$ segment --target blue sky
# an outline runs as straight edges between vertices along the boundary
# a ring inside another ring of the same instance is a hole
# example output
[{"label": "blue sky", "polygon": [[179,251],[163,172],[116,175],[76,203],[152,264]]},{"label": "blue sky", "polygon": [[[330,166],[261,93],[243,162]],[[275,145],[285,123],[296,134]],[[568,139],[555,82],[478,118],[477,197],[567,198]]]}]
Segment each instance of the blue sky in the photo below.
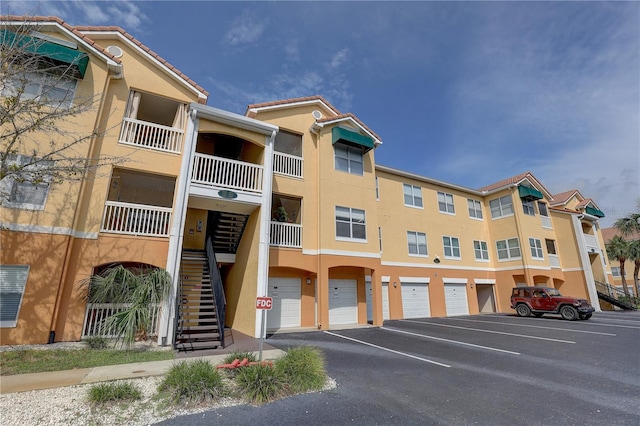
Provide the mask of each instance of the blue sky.
[{"label": "blue sky", "polygon": [[73,25],[119,25],[210,92],[209,105],[242,114],[249,103],[320,94],[342,112],[352,112],[377,133],[385,143],[375,151],[377,163],[472,188],[478,188],[529,170],[554,194],[576,188],[586,197],[593,198],[606,215],[603,226],[635,210],[640,194],[640,2],[223,2],[201,1],[15,2],[3,0],[1,13],[55,15]]}]

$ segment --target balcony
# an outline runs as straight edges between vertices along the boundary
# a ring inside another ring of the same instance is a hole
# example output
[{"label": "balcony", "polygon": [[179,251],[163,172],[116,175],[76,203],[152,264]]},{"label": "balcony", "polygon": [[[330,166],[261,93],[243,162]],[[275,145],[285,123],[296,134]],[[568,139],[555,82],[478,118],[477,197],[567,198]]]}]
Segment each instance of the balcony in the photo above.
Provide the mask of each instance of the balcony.
[{"label": "balcony", "polygon": [[124,118],[120,136],[119,143],[159,151],[178,154],[182,152],[183,138],[184,133],[182,129],[175,128],[132,118]]},{"label": "balcony", "polygon": [[561,268],[559,257],[559,256],[551,254],[549,254],[549,259],[550,267],[553,268]]},{"label": "balcony", "polygon": [[600,248],[598,240],[595,236],[588,234],[583,234],[583,236],[586,248],[589,253],[600,253]]},{"label": "balcony", "polygon": [[270,245],[273,246],[295,248],[302,248],[302,225],[298,224],[278,222],[272,221],[270,229]]},{"label": "balcony", "polygon": [[211,187],[220,188],[257,194],[262,194],[263,174],[263,166],[255,164],[199,153],[195,153],[194,157],[193,170],[191,183]]},{"label": "balcony", "polygon": [[298,178],[303,178],[303,161],[302,157],[294,155],[284,153],[275,151],[274,156],[273,169],[274,173],[287,176]]},{"label": "balcony", "polygon": [[111,201],[106,201],[105,208],[101,224],[100,232],[141,236],[162,237],[169,237],[172,212],[171,208],[146,205]]}]

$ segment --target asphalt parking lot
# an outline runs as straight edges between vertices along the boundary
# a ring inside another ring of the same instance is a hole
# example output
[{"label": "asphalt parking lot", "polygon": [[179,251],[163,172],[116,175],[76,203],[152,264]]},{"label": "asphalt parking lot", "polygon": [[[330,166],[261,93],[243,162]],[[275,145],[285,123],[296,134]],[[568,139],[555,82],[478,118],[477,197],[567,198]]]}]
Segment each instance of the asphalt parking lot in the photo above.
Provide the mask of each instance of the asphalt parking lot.
[{"label": "asphalt parking lot", "polygon": [[340,425],[347,424],[370,425],[503,425],[517,423],[531,425],[640,425],[640,312],[598,312],[588,321],[565,321],[553,316],[521,318],[504,314],[386,321],[384,327],[272,335],[267,342],[280,348],[306,344],[319,347],[325,352],[328,374],[339,383],[336,390],[287,398],[261,407],[236,407],[169,420],[164,424],[227,424],[242,425],[269,424],[292,425],[308,424]]}]

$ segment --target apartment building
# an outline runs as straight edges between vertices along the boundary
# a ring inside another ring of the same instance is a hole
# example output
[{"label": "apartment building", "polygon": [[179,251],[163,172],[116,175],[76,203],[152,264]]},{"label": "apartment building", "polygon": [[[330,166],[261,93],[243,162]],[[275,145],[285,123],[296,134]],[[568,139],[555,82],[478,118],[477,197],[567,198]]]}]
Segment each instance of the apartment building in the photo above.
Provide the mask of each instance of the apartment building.
[{"label": "apartment building", "polygon": [[[28,193],[2,206],[0,216],[2,299],[1,344],[22,344],[77,340],[100,332],[98,326],[116,307],[90,305],[82,298],[78,283],[114,264],[164,267],[173,277],[172,297],[157,311],[157,342],[187,349],[224,346],[225,327],[258,337],[263,330],[322,329],[370,323],[377,327],[387,319],[461,315],[491,312],[510,312],[509,297],[512,286],[548,285],[572,295],[586,297],[599,309],[596,282],[607,283],[610,276],[598,219],[604,216],[594,201],[575,191],[552,195],[530,171],[476,190],[376,164],[375,151],[386,148],[374,130],[351,113],[342,113],[320,95],[249,105],[243,116],[206,105],[209,93],[125,31],[115,27],[72,27],[60,19],[3,17],[4,33],[20,25],[34,25],[32,36],[48,47],[35,54],[61,50],[83,69],[69,84],[76,97],[100,94],[100,107],[82,116],[75,125],[90,131],[100,125],[107,132],[92,139],[84,147],[87,158],[102,154],[123,157],[127,160],[83,181],[46,184],[39,195]],[[274,304],[264,324],[255,304],[256,296],[273,296]]]}]

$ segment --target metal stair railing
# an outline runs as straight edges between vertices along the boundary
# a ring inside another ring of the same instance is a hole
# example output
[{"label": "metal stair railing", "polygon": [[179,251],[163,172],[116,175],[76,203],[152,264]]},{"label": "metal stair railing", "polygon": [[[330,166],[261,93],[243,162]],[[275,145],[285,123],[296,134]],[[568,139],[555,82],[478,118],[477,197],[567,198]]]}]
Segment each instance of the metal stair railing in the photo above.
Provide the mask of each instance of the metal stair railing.
[{"label": "metal stair railing", "polygon": [[602,294],[602,295],[615,300],[619,306],[628,309],[638,310],[638,298],[634,297],[633,294],[626,293],[623,291],[606,283],[595,281],[595,284],[597,293]]},{"label": "metal stair railing", "polygon": [[210,278],[213,291],[213,295],[216,308],[216,312],[219,330],[221,347],[225,348],[224,339],[224,334],[226,310],[226,299],[219,269],[217,265],[212,239],[210,235],[208,235],[206,241],[206,255]]}]

